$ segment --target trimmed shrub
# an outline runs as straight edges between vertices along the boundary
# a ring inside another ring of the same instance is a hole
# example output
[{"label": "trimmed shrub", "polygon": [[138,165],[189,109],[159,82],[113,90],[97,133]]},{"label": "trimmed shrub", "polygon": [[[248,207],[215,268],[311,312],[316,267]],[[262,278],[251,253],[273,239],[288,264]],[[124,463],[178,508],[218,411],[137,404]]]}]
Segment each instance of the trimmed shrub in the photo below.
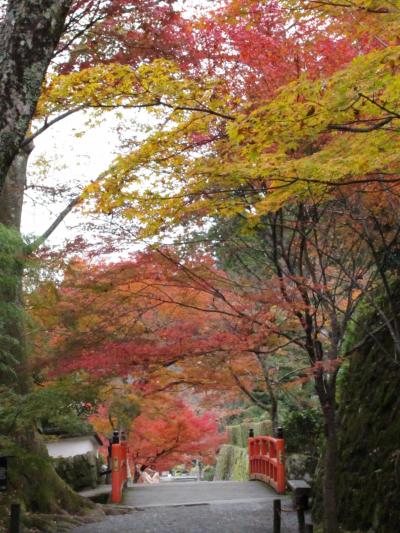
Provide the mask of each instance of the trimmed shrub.
[{"label": "trimmed shrub", "polygon": [[230,480],[241,481],[248,480],[248,457],[247,450],[243,448],[229,444],[226,444],[222,446],[218,455],[215,471],[214,480]]},{"label": "trimmed shrub", "polygon": [[250,429],[254,430],[254,436],[263,435],[272,435],[272,425],[271,421],[266,419],[267,420],[263,420],[255,422],[246,422],[237,425],[227,426],[228,440],[230,444],[243,448],[247,448],[249,431]]}]

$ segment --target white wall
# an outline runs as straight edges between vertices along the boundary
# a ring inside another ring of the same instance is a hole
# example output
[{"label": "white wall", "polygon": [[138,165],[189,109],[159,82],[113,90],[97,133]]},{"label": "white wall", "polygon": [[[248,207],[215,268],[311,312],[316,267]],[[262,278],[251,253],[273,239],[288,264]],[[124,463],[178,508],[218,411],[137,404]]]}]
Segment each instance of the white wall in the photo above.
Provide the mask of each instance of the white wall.
[{"label": "white wall", "polygon": [[45,442],[48,452],[51,457],[71,457],[77,455],[85,454],[89,452],[94,452],[98,456],[99,445],[94,438],[86,436],[81,436],[83,437],[66,438],[55,441]]}]

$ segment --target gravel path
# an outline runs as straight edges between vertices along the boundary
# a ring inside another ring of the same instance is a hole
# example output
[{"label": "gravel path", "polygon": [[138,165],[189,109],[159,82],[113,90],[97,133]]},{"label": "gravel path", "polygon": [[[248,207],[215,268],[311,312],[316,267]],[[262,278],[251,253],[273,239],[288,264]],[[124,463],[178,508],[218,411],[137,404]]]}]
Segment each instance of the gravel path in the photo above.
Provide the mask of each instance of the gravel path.
[{"label": "gravel path", "polygon": [[[71,533],[192,533],[273,533],[272,502],[238,503],[231,503],[200,504],[166,507],[156,507],[138,508],[131,513],[124,515],[110,516],[100,523],[90,524],[73,529]],[[282,533],[297,533],[296,513],[283,513],[282,528]]]},{"label": "gravel path", "polygon": [[[77,527],[70,533],[244,533],[273,533],[273,500],[279,497],[270,487],[260,481],[244,482],[218,482],[176,482],[154,485],[135,485],[125,490],[123,504],[132,511],[128,514],[109,516],[101,522]],[[281,533],[297,533],[297,515],[292,512],[283,512]],[[289,498],[281,497],[283,509],[290,508]]]},{"label": "gravel path", "polygon": [[207,503],[222,503],[231,502],[244,503],[267,502],[277,498],[277,494],[271,487],[260,481],[216,481],[210,482],[184,481],[182,482],[170,482],[151,485],[137,484],[128,488],[124,492],[123,504],[131,507],[168,506],[175,505]]}]

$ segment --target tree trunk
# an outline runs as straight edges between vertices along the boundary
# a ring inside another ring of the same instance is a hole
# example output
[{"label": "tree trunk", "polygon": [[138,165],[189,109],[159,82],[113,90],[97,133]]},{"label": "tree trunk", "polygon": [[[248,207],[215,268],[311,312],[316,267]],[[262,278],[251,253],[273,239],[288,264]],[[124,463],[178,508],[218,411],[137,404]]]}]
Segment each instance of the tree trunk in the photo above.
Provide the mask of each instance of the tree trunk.
[{"label": "tree trunk", "polygon": [[0,193],[0,223],[8,227],[12,227],[20,232],[21,219],[24,196],[24,192],[26,185],[26,175],[28,159],[29,155],[33,148],[32,143],[21,150],[14,159],[13,163],[10,168],[2,190]]},{"label": "tree trunk", "polygon": [[335,399],[334,395],[330,394],[326,402],[322,407],[323,411],[325,426],[325,451],[323,475],[323,521],[324,533],[337,533],[338,529],[336,482],[337,448],[336,412],[335,405]]},{"label": "tree trunk", "polygon": [[258,353],[257,357],[261,365],[263,373],[264,380],[268,391],[269,397],[271,404],[270,409],[270,413],[273,431],[273,435],[279,426],[278,401],[275,394],[271,383],[270,376],[270,369],[267,356],[262,355]]},{"label": "tree trunk", "polygon": [[[37,437],[33,421],[31,427],[17,430],[5,436],[12,439],[14,459],[10,463],[10,485],[16,490],[19,497],[23,501],[28,510],[43,512],[60,513],[68,512],[79,513],[93,507],[91,502],[74,493],[56,473],[49,459],[46,449]],[[15,261],[8,264],[9,272],[2,272],[3,275],[12,275],[13,285],[0,286],[0,303],[21,310],[14,320],[8,320],[3,326],[6,334],[15,341],[10,348],[14,361],[10,364],[11,372],[0,372],[0,384],[5,385],[21,396],[32,391],[32,382],[29,370],[28,353],[26,338],[26,326],[23,316],[22,288],[23,264],[19,259],[23,254],[23,243],[15,237]],[[0,223],[19,232],[26,179],[26,170],[30,149],[24,149],[14,160],[7,175],[6,181],[0,195]]]},{"label": "tree trunk", "polygon": [[72,0],[9,0],[4,18],[0,24],[0,191],[2,190],[10,167],[21,146],[33,116],[47,69],[54,51],[59,41]]},{"label": "tree trunk", "polygon": [[272,394],[270,400],[271,398],[271,407],[270,411],[272,424],[273,432],[274,436],[276,431],[279,426],[278,411],[278,405],[276,400],[275,395]]},{"label": "tree trunk", "polygon": [[[8,385],[20,394],[26,394],[31,389],[31,381],[27,361],[25,328],[22,311],[23,307],[22,298],[22,287],[23,265],[16,257],[23,257],[23,244],[21,240],[14,252],[16,256],[14,263],[12,275],[14,279],[13,285],[7,287],[5,291],[0,291],[0,298],[7,305],[14,305],[21,310],[21,315],[10,321],[6,326],[8,335],[17,341],[14,346],[10,345],[10,351],[15,361],[12,367],[12,374],[0,375],[1,382]],[[32,147],[28,147],[16,156],[10,168],[3,188],[0,194],[0,223],[9,228],[14,228],[19,234],[26,177],[27,161]]]}]

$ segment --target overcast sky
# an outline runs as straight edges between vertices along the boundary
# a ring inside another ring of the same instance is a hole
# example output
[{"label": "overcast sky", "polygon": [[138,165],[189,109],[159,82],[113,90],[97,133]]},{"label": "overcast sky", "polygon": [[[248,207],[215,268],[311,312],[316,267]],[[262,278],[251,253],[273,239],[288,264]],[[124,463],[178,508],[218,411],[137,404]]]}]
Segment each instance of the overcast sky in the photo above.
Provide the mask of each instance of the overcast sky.
[{"label": "overcast sky", "polygon": [[[116,126],[121,123],[114,112],[105,113],[102,125],[85,129],[85,114],[80,112],[61,121],[36,138],[34,150],[29,158],[28,175],[33,183],[39,182],[50,187],[63,185],[70,186],[71,196],[65,191],[56,198],[44,197],[40,192],[28,189],[25,200],[22,223],[22,233],[27,234],[39,235],[44,232],[66,205],[71,197],[106,169],[119,151],[119,141]],[[60,244],[66,239],[76,235],[83,231],[81,223],[82,216],[72,212],[48,240],[48,244]],[[139,128],[135,125],[151,120],[149,114],[144,111],[124,111],[124,127],[134,135],[140,136]],[[186,9],[189,16],[193,16],[196,11],[216,8],[217,2],[209,0],[181,0],[181,4]],[[83,136],[77,137],[75,133],[85,131]],[[45,168],[42,160],[47,161]],[[39,161],[43,164],[38,167]]]},{"label": "overcast sky", "polygon": [[[105,170],[119,152],[119,138],[116,128],[121,122],[112,111],[105,114],[101,125],[89,128],[85,127],[87,115],[80,113],[71,116],[54,125],[35,140],[35,147],[29,159],[28,172],[28,181],[48,186],[67,186],[70,192],[65,191],[56,198],[28,188],[25,198],[22,225],[22,233],[38,235],[44,232],[62,210],[79,191],[92,180],[96,179],[101,172]],[[48,244],[59,245],[66,239],[78,235],[83,232],[82,223],[84,219],[75,209],[65,220],[48,240]],[[150,116],[145,111],[124,111],[124,123],[130,134],[141,135],[135,124],[150,120]],[[81,136],[75,136],[81,132],[86,132]],[[48,163],[43,165],[43,159]]]}]

